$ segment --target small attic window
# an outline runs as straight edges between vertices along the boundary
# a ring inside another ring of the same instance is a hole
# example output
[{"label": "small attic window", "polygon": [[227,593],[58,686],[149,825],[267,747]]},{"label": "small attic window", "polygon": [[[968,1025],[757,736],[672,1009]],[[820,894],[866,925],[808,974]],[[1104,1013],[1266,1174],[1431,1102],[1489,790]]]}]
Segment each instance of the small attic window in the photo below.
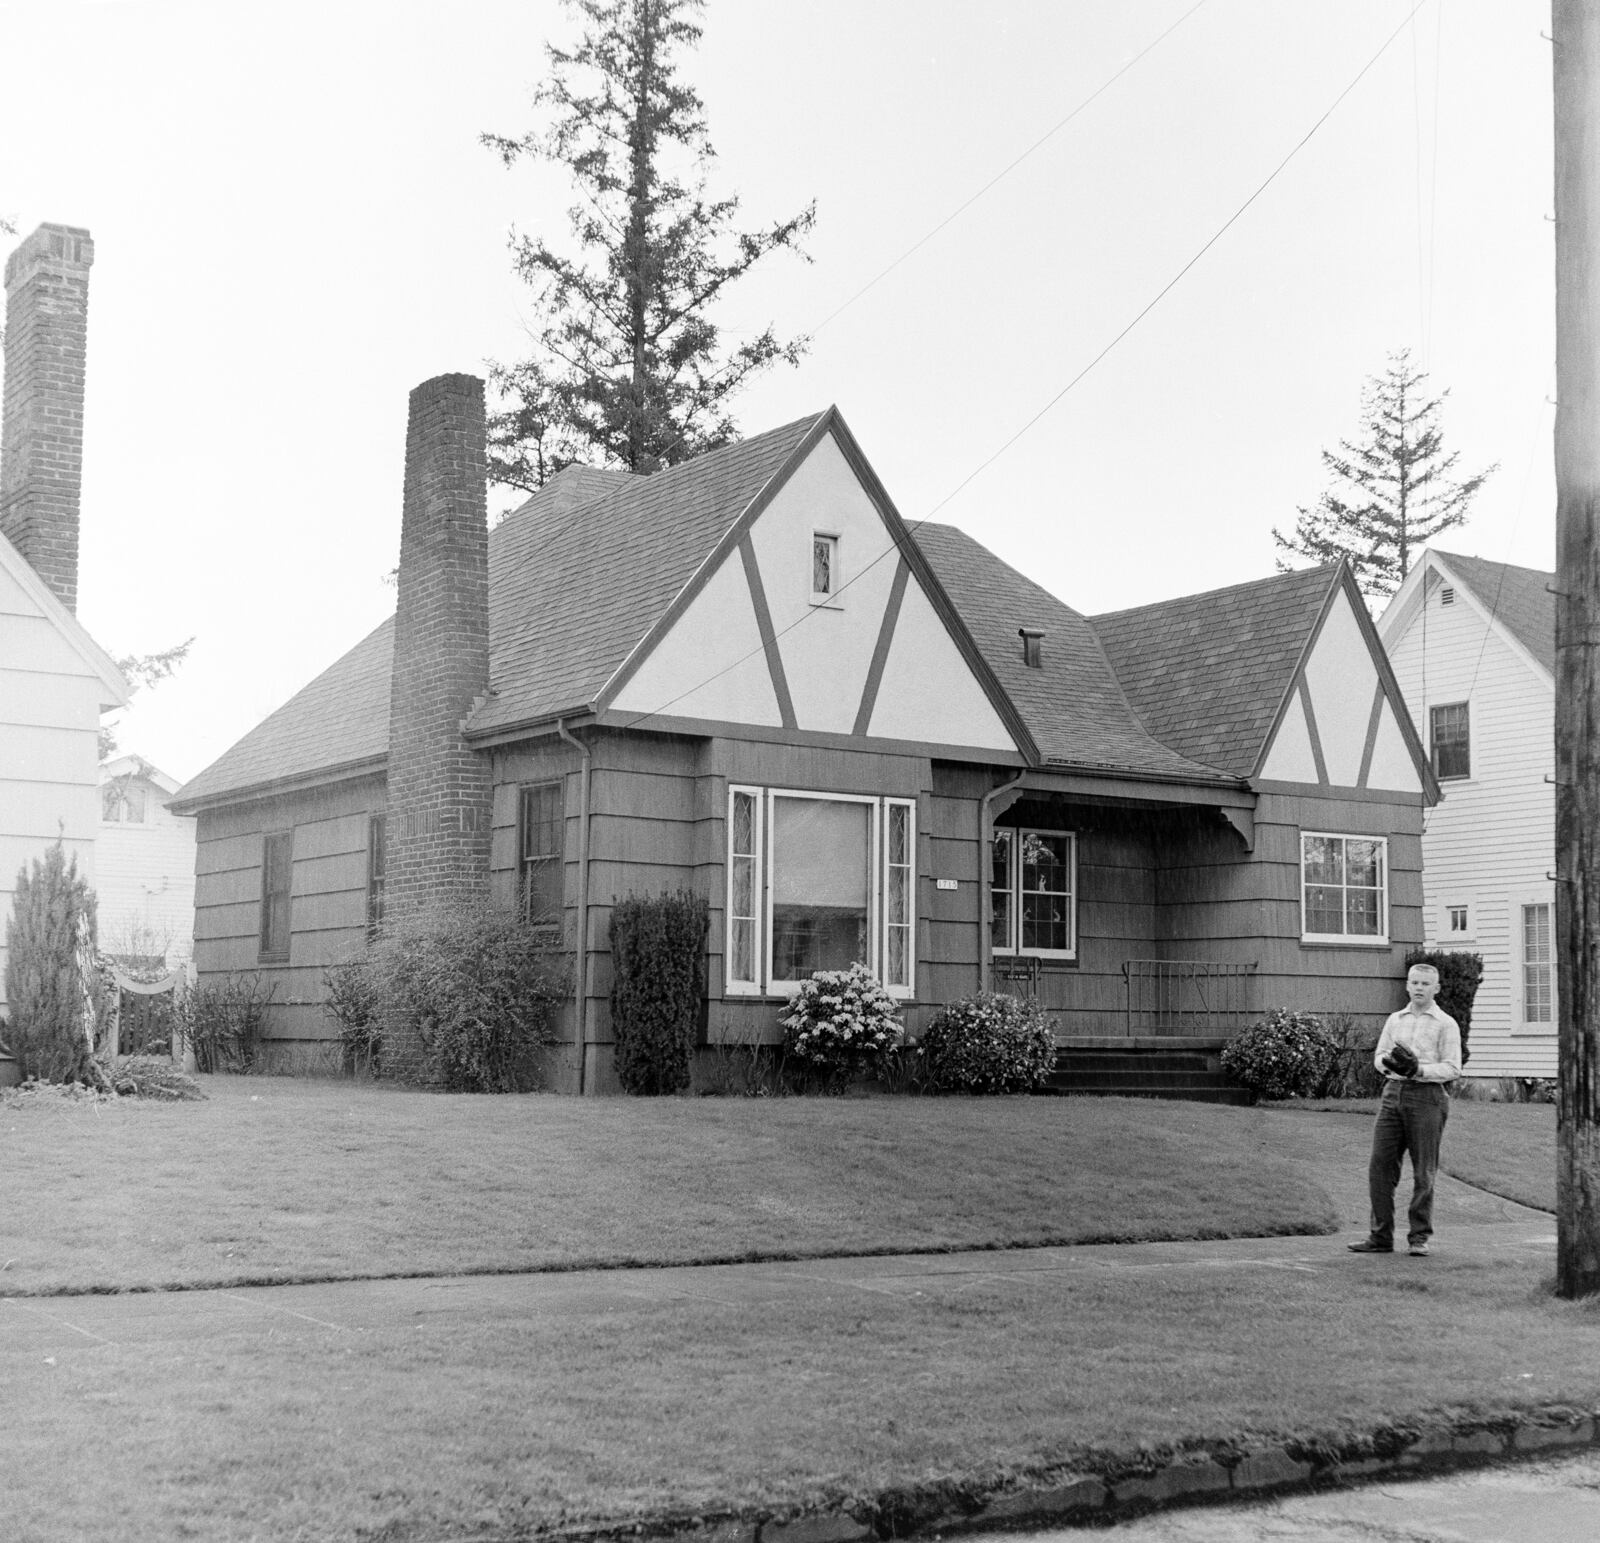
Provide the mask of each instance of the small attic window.
[{"label": "small attic window", "polygon": [[1042,668],[1042,642],[1045,635],[1043,629],[1027,628],[1017,629],[1022,640],[1023,659],[1025,666],[1032,668]]},{"label": "small attic window", "polygon": [[815,531],[812,538],[811,573],[811,602],[817,605],[838,603],[836,598],[842,585],[839,563],[839,535]]},{"label": "small attic window", "polygon": [[1441,607],[1454,605],[1455,600],[1455,591],[1453,586],[1441,586],[1439,601]]}]

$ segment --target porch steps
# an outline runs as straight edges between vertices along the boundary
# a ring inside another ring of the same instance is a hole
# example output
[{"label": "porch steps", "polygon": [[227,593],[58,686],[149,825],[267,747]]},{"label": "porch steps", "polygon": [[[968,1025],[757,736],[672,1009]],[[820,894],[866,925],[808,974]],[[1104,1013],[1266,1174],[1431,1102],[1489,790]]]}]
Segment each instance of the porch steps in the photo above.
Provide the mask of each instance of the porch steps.
[{"label": "porch steps", "polygon": [[1227,1077],[1220,1065],[1223,1038],[1130,1037],[1126,1038],[1078,1038],[1058,1041],[1056,1064],[1043,1091],[1061,1096],[1119,1096],[1175,1099],[1244,1105],[1252,1102],[1250,1093]]}]

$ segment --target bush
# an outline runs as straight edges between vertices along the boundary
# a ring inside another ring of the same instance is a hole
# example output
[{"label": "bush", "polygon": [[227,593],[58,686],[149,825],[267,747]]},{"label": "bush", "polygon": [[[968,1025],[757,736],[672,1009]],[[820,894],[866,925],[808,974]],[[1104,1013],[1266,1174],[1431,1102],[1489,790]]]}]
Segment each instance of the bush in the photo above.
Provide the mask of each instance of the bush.
[{"label": "bush", "polygon": [[477,903],[416,915],[386,929],[366,962],[382,1018],[417,1034],[446,1091],[495,1093],[519,1091],[537,1085],[535,1051],[552,1042],[553,1012],[569,993],[562,957],[548,947],[548,930],[514,913]]},{"label": "bush", "polygon": [[609,926],[613,979],[610,1001],[617,1076],[626,1092],[638,1095],[672,1094],[688,1087],[705,985],[704,949],[710,920],[707,900],[686,892],[655,897],[630,896],[614,905]]},{"label": "bush", "polygon": [[1484,969],[1482,956],[1464,951],[1414,950],[1406,955],[1405,964],[1407,971],[1415,964],[1433,965],[1439,971],[1439,990],[1436,1000],[1440,1009],[1455,1019],[1460,1031],[1462,1062],[1465,1067],[1470,1055],[1469,1038],[1474,1000]]},{"label": "bush", "polygon": [[245,1074],[255,1071],[265,1027],[265,1015],[276,989],[274,985],[264,987],[260,973],[225,977],[216,982],[202,982],[190,988],[174,1007],[174,1018],[186,1047],[194,1054],[196,1069],[201,1072]]},{"label": "bush", "polygon": [[785,1030],[785,1048],[827,1088],[836,1091],[858,1074],[877,1071],[885,1053],[897,1049],[904,1037],[897,1005],[867,967],[856,961],[845,971],[818,971],[802,982],[781,1022]]},{"label": "bush", "polygon": [[1222,1049],[1222,1069],[1261,1099],[1277,1099],[1313,1096],[1326,1080],[1341,1047],[1314,1015],[1274,1009],[1261,1021],[1237,1035]]},{"label": "bush", "polygon": [[130,1056],[119,1063],[111,1077],[113,1089],[121,1096],[170,1101],[204,1100],[207,1096],[193,1079],[173,1065],[169,1056]]},{"label": "bush", "polygon": [[324,973],[326,996],[323,1008],[339,1028],[344,1071],[378,1076],[383,1037],[382,983],[371,960],[362,959],[329,968]]},{"label": "bush", "polygon": [[110,1005],[95,954],[96,899],[59,840],[18,873],[6,936],[8,954],[5,981],[10,1017],[7,1036],[22,1077],[55,1082],[102,1082],[93,1054],[99,1023],[107,1019]]},{"label": "bush", "polygon": [[947,1005],[929,1025],[920,1042],[929,1076],[939,1090],[978,1093],[1026,1092],[1041,1087],[1055,1064],[1055,1038],[1038,1000],[999,993],[982,993]]}]

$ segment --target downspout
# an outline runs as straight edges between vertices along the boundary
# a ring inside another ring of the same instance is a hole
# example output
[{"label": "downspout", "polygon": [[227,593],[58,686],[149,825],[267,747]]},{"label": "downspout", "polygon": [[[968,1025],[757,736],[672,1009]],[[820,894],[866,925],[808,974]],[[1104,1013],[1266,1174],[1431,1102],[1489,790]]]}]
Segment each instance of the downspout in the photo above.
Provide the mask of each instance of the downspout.
[{"label": "downspout", "polygon": [[1014,778],[991,789],[981,800],[980,835],[980,913],[979,917],[980,951],[978,988],[980,992],[992,990],[992,940],[989,923],[992,912],[992,864],[990,857],[993,845],[993,804],[999,796],[1017,788],[1027,774],[1026,767]]},{"label": "downspout", "polygon": [[576,1029],[578,1060],[578,1092],[581,1096],[586,1090],[589,963],[588,933],[589,883],[588,879],[592,751],[588,746],[568,731],[564,719],[557,719],[557,729],[561,738],[578,750],[581,757],[580,788],[579,875],[576,990]]}]

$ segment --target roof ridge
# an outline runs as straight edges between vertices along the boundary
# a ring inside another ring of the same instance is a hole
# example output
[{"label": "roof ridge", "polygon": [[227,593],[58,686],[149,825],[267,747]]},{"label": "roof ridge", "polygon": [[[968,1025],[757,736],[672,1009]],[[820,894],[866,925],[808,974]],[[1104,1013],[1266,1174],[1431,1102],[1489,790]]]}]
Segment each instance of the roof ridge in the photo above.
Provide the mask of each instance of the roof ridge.
[{"label": "roof ridge", "polygon": [[1309,579],[1314,576],[1331,576],[1341,566],[1336,562],[1302,569],[1282,570],[1259,578],[1208,590],[1188,593],[1167,599],[1088,615],[1092,622],[1180,604],[1200,602],[1266,585],[1277,584],[1289,579]]}]

